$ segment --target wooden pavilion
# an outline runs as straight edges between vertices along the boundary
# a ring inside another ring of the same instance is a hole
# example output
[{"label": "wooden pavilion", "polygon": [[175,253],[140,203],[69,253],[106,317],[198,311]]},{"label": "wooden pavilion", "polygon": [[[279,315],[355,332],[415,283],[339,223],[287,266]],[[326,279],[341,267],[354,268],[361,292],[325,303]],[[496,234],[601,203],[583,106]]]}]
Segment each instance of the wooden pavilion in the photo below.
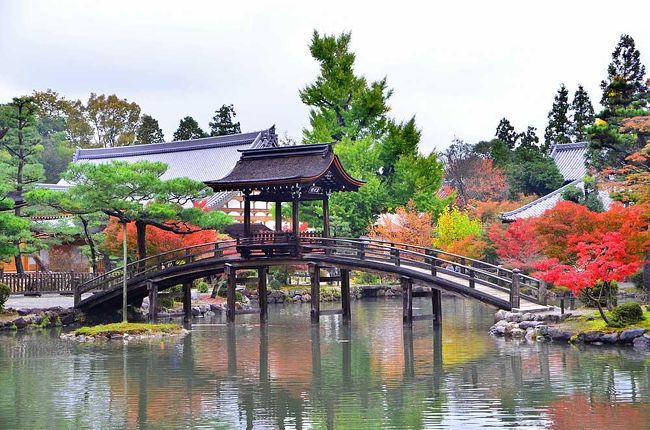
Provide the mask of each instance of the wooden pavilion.
[{"label": "wooden pavilion", "polygon": [[[244,236],[238,239],[239,252],[245,257],[262,253],[268,256],[282,254],[295,254],[298,250],[300,201],[322,201],[323,209],[323,237],[329,237],[330,224],[329,199],[331,193],[343,191],[357,191],[365,182],[355,179],[346,172],[339,159],[334,153],[331,144],[304,145],[242,150],[242,155],[233,169],[222,179],[204,182],[216,192],[231,191],[240,191],[244,197]],[[251,234],[251,203],[256,201],[271,202],[275,203],[275,231]],[[282,230],[282,205],[290,201],[292,209],[292,230],[286,234]]]}]

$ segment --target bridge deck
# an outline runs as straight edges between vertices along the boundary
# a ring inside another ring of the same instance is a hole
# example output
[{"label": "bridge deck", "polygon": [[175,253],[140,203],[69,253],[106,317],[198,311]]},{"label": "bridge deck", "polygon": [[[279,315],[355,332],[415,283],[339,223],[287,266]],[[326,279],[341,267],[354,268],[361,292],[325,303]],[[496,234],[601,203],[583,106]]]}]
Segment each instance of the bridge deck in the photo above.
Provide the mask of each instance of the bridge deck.
[{"label": "bridge deck", "polygon": [[[367,270],[408,278],[416,284],[432,287],[455,294],[476,299],[502,309],[511,309],[510,300],[514,285],[520,285],[526,294],[519,294],[519,312],[545,311],[549,308],[534,299],[545,294],[539,281],[491,264],[440,251],[402,244],[386,244],[381,241],[333,238],[317,238],[313,237],[302,238],[292,254],[277,255],[264,253],[241,255],[235,241],[229,241],[199,245],[169,252],[130,264],[127,268],[128,299],[131,303],[147,296],[147,284],[155,283],[160,290],[206,276],[223,273],[225,264],[230,263],[236,270],[276,265],[290,265],[310,263],[354,270]],[[101,307],[119,308],[121,301],[121,272],[121,268],[81,285],[75,293],[75,306],[85,310]],[[97,292],[93,296],[82,299],[82,295],[91,291]]]}]

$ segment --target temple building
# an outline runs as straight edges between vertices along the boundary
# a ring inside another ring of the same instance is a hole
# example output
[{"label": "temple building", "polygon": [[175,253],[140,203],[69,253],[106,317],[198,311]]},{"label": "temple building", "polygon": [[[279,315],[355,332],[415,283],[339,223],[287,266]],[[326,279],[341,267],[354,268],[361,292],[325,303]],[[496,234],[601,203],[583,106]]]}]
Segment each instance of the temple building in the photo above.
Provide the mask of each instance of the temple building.
[{"label": "temple building", "polygon": [[[509,212],[502,213],[501,218],[504,222],[513,222],[518,219],[535,217],[542,215],[545,211],[554,207],[558,202],[562,201],[562,192],[572,185],[584,190],[584,183],[583,179],[588,173],[586,165],[587,157],[587,147],[585,142],[578,142],[577,143],[559,144],[553,145],[551,149],[550,156],[554,161],[563,177],[565,181],[564,185],[558,189],[527,204],[521,207]],[[608,209],[612,202],[608,192],[599,189],[598,193],[605,209]]]}]

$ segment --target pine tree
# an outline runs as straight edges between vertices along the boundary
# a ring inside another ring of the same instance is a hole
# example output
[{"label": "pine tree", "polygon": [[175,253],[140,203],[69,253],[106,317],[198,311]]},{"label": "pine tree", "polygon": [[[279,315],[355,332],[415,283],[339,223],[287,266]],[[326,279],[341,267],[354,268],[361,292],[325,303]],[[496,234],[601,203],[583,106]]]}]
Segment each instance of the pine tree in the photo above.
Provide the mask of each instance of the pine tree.
[{"label": "pine tree", "polygon": [[586,128],[592,125],[594,121],[594,110],[591,101],[587,92],[582,85],[578,85],[578,88],[575,93],[571,105],[571,109],[573,113],[572,124],[572,134],[575,141],[580,142],[585,141],[587,137]]},{"label": "pine tree", "polygon": [[627,34],[623,34],[612,54],[612,61],[608,67],[608,75],[606,79],[601,82],[601,88],[603,92],[601,103],[605,108],[605,117],[613,115],[616,108],[623,108],[640,103],[642,108],[647,89],[644,78],[645,74],[645,66],[641,63],[640,56],[640,52],[636,49],[634,39]]},{"label": "pine tree", "polygon": [[516,145],[518,139],[518,135],[515,130],[515,129],[511,124],[506,118],[502,118],[498,126],[497,127],[495,137],[507,145],[509,149],[513,149]]},{"label": "pine tree", "polygon": [[216,111],[212,122],[208,123],[211,129],[210,134],[212,136],[218,136],[236,134],[241,133],[240,122],[233,123],[234,116],[236,118],[236,113],[232,104],[228,105],[224,105]]},{"label": "pine tree", "polygon": [[196,121],[191,116],[187,116],[180,120],[179,126],[173,136],[173,141],[189,140],[207,137],[207,135],[200,127]]},{"label": "pine tree", "polygon": [[549,122],[545,130],[544,138],[545,140],[543,147],[544,151],[548,151],[551,145],[571,142],[571,125],[568,116],[569,107],[568,98],[568,91],[563,83],[555,96],[552,108],[548,114]]},{"label": "pine tree", "polygon": [[136,144],[142,144],[161,143],[165,141],[163,132],[159,125],[158,121],[149,115],[146,114],[141,117],[141,120],[136,132]]},{"label": "pine tree", "polygon": [[[24,193],[31,189],[44,176],[43,167],[40,161],[40,154],[42,150],[41,139],[38,133],[36,113],[38,109],[33,97],[18,97],[0,110],[0,128],[7,128],[6,134],[0,142],[0,152],[7,154],[0,162],[0,174],[7,190],[16,202],[13,208],[14,216],[18,218],[25,218],[29,216],[23,201]],[[35,251],[34,245],[36,238],[27,231],[27,235],[22,237],[15,237],[13,242],[16,270],[19,274],[24,272],[21,258],[21,254],[28,254]]]},{"label": "pine tree", "polygon": [[536,133],[536,127],[528,126],[525,132],[519,133],[518,137],[519,143],[519,148],[525,148],[539,150],[538,143],[539,145],[539,139]]}]

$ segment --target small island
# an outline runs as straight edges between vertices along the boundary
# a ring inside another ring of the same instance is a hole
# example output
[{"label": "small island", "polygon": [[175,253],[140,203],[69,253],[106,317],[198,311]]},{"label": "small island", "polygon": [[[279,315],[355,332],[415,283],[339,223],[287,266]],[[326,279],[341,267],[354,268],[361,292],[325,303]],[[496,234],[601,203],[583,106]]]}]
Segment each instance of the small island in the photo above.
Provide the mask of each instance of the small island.
[{"label": "small island", "polygon": [[132,323],[128,322],[115,323],[81,327],[69,333],[62,334],[60,338],[64,339],[75,340],[81,342],[93,342],[97,340],[125,340],[125,341],[168,336],[181,336],[190,332],[175,324]]}]

